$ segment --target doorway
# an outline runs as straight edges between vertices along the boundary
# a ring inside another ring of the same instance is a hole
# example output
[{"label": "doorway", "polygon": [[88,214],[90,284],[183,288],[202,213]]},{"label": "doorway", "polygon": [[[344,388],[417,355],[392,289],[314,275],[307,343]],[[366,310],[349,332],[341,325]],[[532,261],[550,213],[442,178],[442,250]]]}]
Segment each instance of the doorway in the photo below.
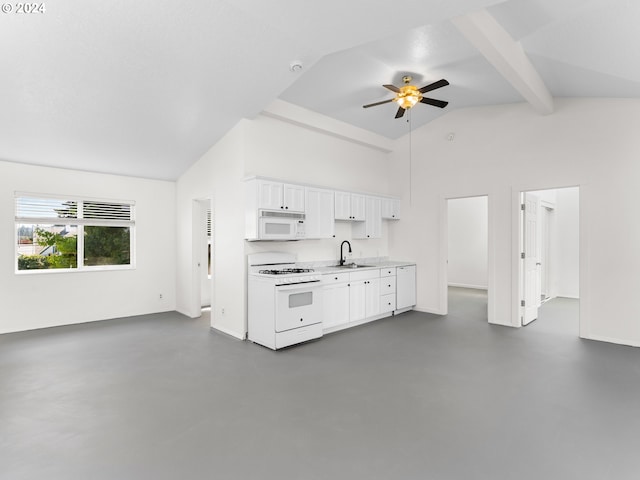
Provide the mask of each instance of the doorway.
[{"label": "doorway", "polygon": [[488,322],[488,195],[446,199],[447,221],[447,266],[446,270],[447,310],[449,316],[464,318],[479,318],[484,322]]},{"label": "doorway", "polygon": [[559,188],[520,192],[519,253],[519,313],[521,326],[528,326],[540,330],[579,335],[579,265],[580,261],[579,202],[579,187]]},{"label": "doorway", "polygon": [[203,312],[208,314],[212,306],[213,294],[213,251],[213,211],[211,198],[200,198],[193,200],[192,208],[192,237],[193,259],[193,292],[192,301],[194,316],[201,316]]}]

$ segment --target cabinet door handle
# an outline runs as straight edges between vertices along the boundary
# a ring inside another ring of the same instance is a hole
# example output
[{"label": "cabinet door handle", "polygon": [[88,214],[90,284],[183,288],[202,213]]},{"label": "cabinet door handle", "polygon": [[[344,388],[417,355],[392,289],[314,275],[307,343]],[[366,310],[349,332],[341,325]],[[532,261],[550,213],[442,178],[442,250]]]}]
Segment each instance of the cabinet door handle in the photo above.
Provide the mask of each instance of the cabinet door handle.
[{"label": "cabinet door handle", "polygon": [[338,277],[334,277],[335,280],[338,280]]}]

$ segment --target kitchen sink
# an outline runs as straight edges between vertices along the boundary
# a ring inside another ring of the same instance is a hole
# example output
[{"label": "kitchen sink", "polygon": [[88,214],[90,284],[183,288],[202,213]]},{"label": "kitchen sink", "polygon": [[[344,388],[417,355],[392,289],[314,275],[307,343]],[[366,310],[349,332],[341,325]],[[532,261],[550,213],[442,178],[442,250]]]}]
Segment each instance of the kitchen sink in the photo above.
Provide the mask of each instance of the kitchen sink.
[{"label": "kitchen sink", "polygon": [[375,266],[371,265],[366,265],[351,263],[353,264],[338,265],[334,265],[333,268],[350,269],[367,268],[371,268]]}]

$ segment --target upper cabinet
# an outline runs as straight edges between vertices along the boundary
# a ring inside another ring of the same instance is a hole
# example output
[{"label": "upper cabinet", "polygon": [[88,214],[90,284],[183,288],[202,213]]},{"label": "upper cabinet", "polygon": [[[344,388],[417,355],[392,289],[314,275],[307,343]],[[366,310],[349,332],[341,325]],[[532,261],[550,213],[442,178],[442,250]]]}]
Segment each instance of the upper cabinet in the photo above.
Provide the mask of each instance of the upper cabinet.
[{"label": "upper cabinet", "polygon": [[400,200],[393,198],[382,198],[382,219],[400,219]]},{"label": "upper cabinet", "polygon": [[[298,185],[264,177],[252,177],[245,180],[245,238],[252,240],[262,238],[259,231],[261,218],[267,213],[272,217],[276,216],[285,218],[296,217],[300,224],[304,223],[304,238],[312,239],[335,238],[335,220],[350,221],[353,238],[363,239],[372,238],[382,238],[382,219],[400,219],[400,199],[342,191],[315,186]],[[280,215],[265,211],[281,211],[295,215]]]},{"label": "upper cabinet", "polygon": [[305,188],[301,186],[266,180],[259,179],[255,180],[257,189],[258,208],[270,210],[284,210],[303,213],[305,210]]},{"label": "upper cabinet", "polygon": [[381,198],[372,196],[365,196],[365,221],[352,224],[352,232],[353,238],[363,239],[370,238],[380,238],[382,235],[382,231]]},{"label": "upper cabinet", "polygon": [[327,238],[331,238],[335,237],[334,207],[334,191],[312,187],[307,187],[305,203],[306,209],[306,238],[312,239]]},{"label": "upper cabinet", "polygon": [[364,195],[347,192],[335,191],[335,219],[338,220],[364,221],[366,213],[365,197]]}]

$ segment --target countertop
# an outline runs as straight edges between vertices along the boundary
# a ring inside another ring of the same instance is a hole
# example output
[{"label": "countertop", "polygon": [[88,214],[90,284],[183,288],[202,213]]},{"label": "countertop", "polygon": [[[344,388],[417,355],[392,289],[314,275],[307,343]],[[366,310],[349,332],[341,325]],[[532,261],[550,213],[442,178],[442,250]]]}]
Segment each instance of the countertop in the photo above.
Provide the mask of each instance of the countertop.
[{"label": "countertop", "polygon": [[392,267],[415,265],[415,262],[403,261],[395,261],[387,260],[378,262],[358,261],[354,262],[357,264],[367,265],[366,267],[354,268],[345,268],[337,267],[332,265],[318,266],[317,265],[313,267],[314,271],[321,274],[329,274],[362,271]]}]

